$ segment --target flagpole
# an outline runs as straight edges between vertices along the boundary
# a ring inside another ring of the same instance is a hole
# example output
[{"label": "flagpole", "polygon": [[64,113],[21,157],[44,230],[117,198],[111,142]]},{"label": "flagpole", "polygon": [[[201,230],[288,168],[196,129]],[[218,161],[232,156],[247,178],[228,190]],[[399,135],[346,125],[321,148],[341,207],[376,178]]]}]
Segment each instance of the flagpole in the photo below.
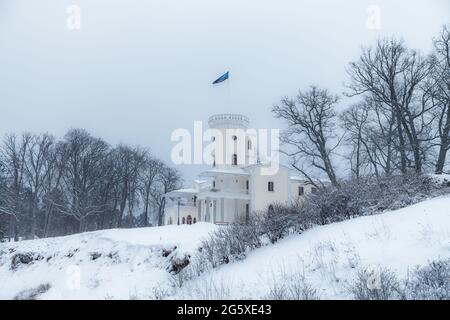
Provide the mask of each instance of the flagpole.
[{"label": "flagpole", "polygon": [[227,112],[229,112],[231,105],[230,107],[231,103],[231,98],[230,81],[231,81],[230,77],[228,77],[227,82],[228,82],[227,85]]}]

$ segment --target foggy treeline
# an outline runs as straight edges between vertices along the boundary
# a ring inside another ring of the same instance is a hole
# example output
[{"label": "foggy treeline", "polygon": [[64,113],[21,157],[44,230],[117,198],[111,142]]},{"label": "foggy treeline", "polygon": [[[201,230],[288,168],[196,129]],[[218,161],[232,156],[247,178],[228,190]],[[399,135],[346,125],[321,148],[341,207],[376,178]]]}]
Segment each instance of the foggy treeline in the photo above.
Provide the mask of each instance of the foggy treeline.
[{"label": "foggy treeline", "polygon": [[[348,79],[345,83],[346,89],[344,93],[355,104],[348,106],[340,105],[341,97],[321,88],[314,86],[304,91],[300,91],[296,97],[283,99],[271,109],[275,116],[286,121],[288,126],[281,139],[287,147],[284,151],[292,158],[292,165],[312,183],[319,184],[313,177],[319,172],[326,176],[333,185],[338,186],[339,180],[336,171],[338,161],[344,162],[351,173],[351,178],[358,179],[363,176],[381,176],[428,173],[432,172],[440,174],[448,170],[447,155],[450,148],[450,26],[444,26],[439,34],[432,40],[433,48],[432,52],[424,54],[408,47],[404,41],[394,38],[379,39],[375,45],[363,48],[359,58],[347,66]],[[345,107],[345,111],[337,110],[338,106]]]},{"label": "foggy treeline", "polygon": [[83,129],[71,129],[60,141],[48,134],[36,134],[25,133],[21,135],[11,134],[6,136],[0,145],[0,232],[6,238],[12,239],[56,236],[86,231],[118,227],[134,227],[161,224],[165,203],[163,194],[179,187],[181,183],[181,176],[176,170],[167,166],[144,149],[122,145],[112,147],[101,139],[94,137]]}]

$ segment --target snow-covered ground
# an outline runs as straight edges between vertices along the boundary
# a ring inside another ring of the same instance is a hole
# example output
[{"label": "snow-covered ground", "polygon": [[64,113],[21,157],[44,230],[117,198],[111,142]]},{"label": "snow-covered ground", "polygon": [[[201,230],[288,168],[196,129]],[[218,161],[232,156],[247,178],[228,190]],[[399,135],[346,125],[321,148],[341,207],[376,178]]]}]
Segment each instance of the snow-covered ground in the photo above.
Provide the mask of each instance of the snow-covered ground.
[{"label": "snow-covered ground", "polygon": [[[428,200],[406,208],[378,215],[363,217],[338,223],[313,228],[300,235],[291,236],[271,246],[263,247],[250,253],[245,260],[227,265],[197,280],[191,287],[177,295],[181,298],[195,298],[191,293],[201,294],[201,290],[192,290],[206,287],[221,288],[220,295],[216,298],[250,298],[255,299],[267,297],[274,284],[289,280],[292,275],[304,276],[307,282],[318,291],[321,299],[349,299],[348,285],[354,278],[358,269],[369,268],[376,270],[380,267],[388,268],[404,278],[409,270],[419,265],[424,265],[432,260],[450,257],[450,196]],[[220,291],[210,290],[212,297]]]},{"label": "snow-covered ground", "polygon": [[[0,299],[11,299],[25,290],[36,288],[41,285],[50,284],[50,289],[39,297],[43,299],[109,299],[152,298],[158,295],[158,288],[166,286],[170,283],[170,275],[167,270],[170,266],[170,259],[164,256],[164,249],[168,253],[176,247],[170,256],[182,258],[188,254],[193,254],[203,238],[217,227],[211,223],[198,223],[194,225],[171,226],[135,229],[116,229],[92,232],[63,237],[0,244]],[[20,264],[11,271],[11,260],[17,253],[33,253],[35,261],[29,264]]]},{"label": "snow-covered ground", "polygon": [[[15,244],[0,244],[0,299],[11,299],[23,291],[48,283],[50,289],[38,297],[44,299],[81,298],[85,299],[174,298],[191,298],[195,299],[216,298],[266,298],[275,283],[286,280],[293,274],[302,275],[310,285],[316,288],[321,298],[331,299],[338,298],[343,299],[350,298],[346,288],[359,268],[383,266],[392,269],[402,278],[414,267],[439,258],[450,258],[450,196],[428,200],[406,208],[374,216],[362,217],[347,221],[313,228],[300,235],[293,235],[274,244],[250,252],[243,261],[231,263],[184,282],[182,289],[175,286],[174,278],[167,271],[171,257],[182,257],[186,254],[194,254],[202,239],[217,227],[210,224],[200,223],[190,226],[172,226],[125,230],[109,230],[51,239],[25,241]],[[19,264],[15,270],[11,270],[11,259],[16,253],[33,252],[41,257],[30,264]],[[164,258],[163,249],[172,250],[174,246],[178,248],[169,256]]]}]

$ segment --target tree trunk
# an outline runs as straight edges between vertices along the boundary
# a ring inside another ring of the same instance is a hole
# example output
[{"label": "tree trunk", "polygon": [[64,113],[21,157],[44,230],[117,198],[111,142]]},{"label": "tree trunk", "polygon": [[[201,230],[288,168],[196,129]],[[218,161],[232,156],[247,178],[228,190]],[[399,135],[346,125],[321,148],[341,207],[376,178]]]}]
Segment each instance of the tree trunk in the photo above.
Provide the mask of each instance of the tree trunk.
[{"label": "tree trunk", "polygon": [[436,165],[435,173],[438,174],[442,174],[444,169],[447,154],[449,145],[450,122],[450,105],[447,106],[446,123],[442,131],[442,133],[440,139],[440,145],[438,159]]},{"label": "tree trunk", "polygon": [[405,148],[405,142],[403,134],[402,124],[401,120],[401,116],[397,111],[396,115],[397,121],[397,127],[399,138],[399,149],[401,161],[401,173],[406,175],[407,171],[406,155]]}]

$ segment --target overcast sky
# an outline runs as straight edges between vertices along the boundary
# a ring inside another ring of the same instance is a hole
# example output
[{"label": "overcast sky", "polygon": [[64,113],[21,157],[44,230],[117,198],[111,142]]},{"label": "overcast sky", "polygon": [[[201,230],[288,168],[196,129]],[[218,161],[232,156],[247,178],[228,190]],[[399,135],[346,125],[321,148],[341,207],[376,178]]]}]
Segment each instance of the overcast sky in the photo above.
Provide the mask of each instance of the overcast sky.
[{"label": "overcast sky", "polygon": [[[170,135],[175,128],[192,129],[194,120],[205,120],[213,113],[238,112],[250,117],[252,127],[273,128],[281,125],[271,117],[270,107],[282,97],[295,94],[297,90],[315,84],[339,93],[344,91],[343,83],[347,80],[345,69],[348,62],[357,59],[361,45],[371,45],[380,35],[402,36],[408,44],[426,54],[431,48],[431,40],[445,23],[450,23],[450,0],[395,1],[329,0],[72,0],[0,0],[0,136],[12,132],[49,132],[60,138],[69,128],[81,127],[113,144],[121,142],[149,147],[155,155],[169,162],[171,146]],[[68,5],[78,5],[81,10],[81,30],[71,30],[66,25]],[[367,9],[371,4],[380,7],[381,29],[367,28]],[[214,88],[210,83],[228,69],[230,73],[229,83]],[[185,168],[181,170],[188,181],[199,168]],[[349,102],[344,99],[340,103],[344,108]]]}]

